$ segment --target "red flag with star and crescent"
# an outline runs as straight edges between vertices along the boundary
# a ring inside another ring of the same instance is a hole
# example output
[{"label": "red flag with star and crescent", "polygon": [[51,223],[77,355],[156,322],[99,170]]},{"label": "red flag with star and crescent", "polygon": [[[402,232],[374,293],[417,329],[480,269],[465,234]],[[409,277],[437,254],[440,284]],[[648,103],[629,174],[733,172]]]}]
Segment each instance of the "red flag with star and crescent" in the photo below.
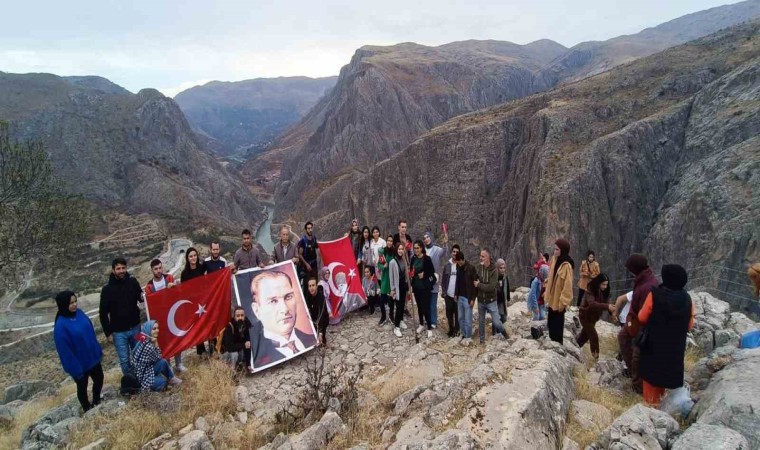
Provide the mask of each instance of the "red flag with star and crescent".
[{"label": "red flag with star and crescent", "polygon": [[334,241],[318,242],[324,267],[329,269],[329,277],[327,281],[329,286],[329,293],[325,292],[327,304],[330,314],[330,322],[334,324],[340,321],[345,314],[366,305],[367,299],[362,287],[362,277],[359,273],[354,252],[350,238],[347,236]]},{"label": "red flag with star and crescent", "polygon": [[231,276],[231,268],[225,268],[166,289],[147,295],[146,302],[148,318],[159,323],[158,343],[164,358],[169,358],[186,349],[201,343],[217,335],[230,322]]}]

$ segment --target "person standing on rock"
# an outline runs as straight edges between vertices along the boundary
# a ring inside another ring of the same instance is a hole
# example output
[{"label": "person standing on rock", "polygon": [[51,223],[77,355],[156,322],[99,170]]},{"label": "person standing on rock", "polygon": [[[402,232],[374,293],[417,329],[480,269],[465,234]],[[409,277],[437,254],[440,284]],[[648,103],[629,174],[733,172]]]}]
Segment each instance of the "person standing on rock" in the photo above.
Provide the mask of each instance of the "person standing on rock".
[{"label": "person standing on rock", "polygon": [[274,263],[284,262],[290,260],[296,265],[299,261],[297,245],[290,242],[290,228],[284,225],[279,230],[280,241],[274,246],[273,255]]},{"label": "person standing on rock", "polygon": [[588,250],[586,259],[582,261],[580,278],[577,285],[578,287],[578,295],[576,303],[576,306],[580,306],[583,300],[585,291],[589,282],[601,273],[599,264],[595,259],[595,254],[592,250]]},{"label": "person standing on rock", "polygon": [[[445,251],[439,246],[435,244],[432,233],[429,231],[424,233],[423,242],[425,246],[425,253],[431,258],[435,272],[435,281],[432,287],[430,297],[430,313],[431,325],[434,330],[438,324],[438,308],[437,308],[440,289],[440,283],[442,272],[442,268],[445,258]],[[447,236],[444,234],[443,241],[445,245],[447,242]]]},{"label": "person standing on rock", "polygon": [[398,337],[402,337],[401,328],[404,311],[404,306],[409,288],[409,273],[406,261],[406,249],[404,244],[400,242],[395,245],[396,253],[389,263],[389,271],[390,291],[391,300],[394,304],[393,308],[395,313],[393,316],[394,328],[394,334]]},{"label": "person standing on rock", "polygon": [[389,235],[385,241],[385,247],[378,250],[377,275],[379,280],[380,290],[379,304],[381,316],[377,326],[383,326],[386,322],[386,304],[389,308],[389,313],[388,317],[393,323],[394,319],[394,312],[395,304],[390,296],[391,292],[391,288],[389,272],[389,263],[396,257],[392,254],[394,249],[393,242],[393,236]]},{"label": "person standing on rock", "polygon": [[[368,226],[364,226],[362,229],[362,233],[359,242],[359,257],[361,264],[357,266],[363,274],[365,268],[371,267],[373,275],[374,277],[376,263],[374,261],[371,245],[372,238],[370,230]],[[371,311],[375,311],[373,307]]]},{"label": "person standing on rock", "polygon": [[444,267],[441,278],[441,288],[443,292],[445,303],[448,331],[448,338],[456,337],[459,333],[459,327],[458,310],[456,291],[457,265],[455,260],[456,254],[461,250],[458,244],[453,244],[451,252],[451,257]]},{"label": "person standing on rock", "polygon": [[372,237],[371,238],[370,244],[372,260],[372,265],[377,268],[379,257],[379,252],[386,246],[386,242],[381,237],[381,233],[379,227],[373,226],[371,233]]},{"label": "person standing on rock", "polygon": [[418,240],[413,243],[413,249],[414,255],[411,260],[411,283],[418,309],[418,314],[419,324],[416,330],[417,334],[421,334],[427,326],[427,338],[433,338],[432,328],[430,302],[432,286],[435,284],[435,271],[432,259],[426,254],[426,250],[423,241]]},{"label": "person standing on rock", "polygon": [[499,258],[496,263],[498,274],[498,280],[497,303],[500,319],[503,325],[507,320],[507,313],[510,300],[510,286],[508,276],[506,270],[507,269],[505,259]]},{"label": "person standing on rock", "polygon": [[242,236],[242,246],[234,253],[233,261],[236,271],[258,267],[263,268],[264,264],[260,257],[258,249],[253,246],[251,233],[249,229],[244,229],[241,234]]},{"label": "person standing on rock", "polygon": [[472,329],[473,317],[472,310],[477,293],[477,288],[474,282],[478,280],[476,269],[466,261],[463,253],[460,251],[454,256],[457,266],[455,285],[455,294],[457,301],[459,325],[462,335],[461,345],[468,346],[472,343]]},{"label": "person standing on rock", "polygon": [[573,276],[574,262],[569,255],[570,245],[567,240],[560,238],[555,241],[554,254],[551,260],[548,279],[546,280],[545,295],[545,300],[548,305],[547,327],[551,340],[563,344],[564,318],[566,309],[571,305],[573,298]]},{"label": "person standing on rock", "polygon": [[112,260],[112,269],[108,283],[101,290],[99,309],[99,316],[102,328],[109,342],[113,343],[120,362],[123,376],[132,371],[130,354],[137,343],[136,337],[139,333],[140,311],[138,304],[143,303],[142,290],[137,280],[128,273],[126,259],[119,257]]},{"label": "person standing on rock", "polygon": [[323,286],[317,283],[317,279],[313,278],[307,281],[307,290],[304,295],[305,300],[314,326],[318,333],[319,341],[320,345],[326,346],[326,330],[329,324],[329,318],[326,305],[325,293]]},{"label": "person standing on rock", "polygon": [[479,337],[481,345],[485,343],[485,328],[486,312],[491,315],[492,323],[496,333],[500,334],[506,339],[508,335],[501,321],[498,310],[497,299],[499,287],[498,280],[498,271],[492,260],[490,250],[486,248],[482,248],[480,254],[480,263],[475,266],[475,270],[477,274],[477,278],[474,282],[477,292],[477,296],[479,316]]},{"label": "person standing on rock", "polygon": [[[153,259],[150,264],[151,270],[153,274],[153,279],[147,283],[144,289],[146,295],[148,295],[168,288],[172,288],[175,284],[174,277],[170,274],[164,274],[162,262],[158,259]],[[182,355],[180,351],[175,357],[175,370],[180,373],[186,371],[185,367],[182,363]],[[196,263],[197,261],[197,253],[196,255]]]},{"label": "person standing on rock", "polygon": [[581,349],[586,342],[590,342],[591,352],[596,361],[599,357],[599,339],[595,327],[601,316],[604,311],[608,311],[612,314],[615,310],[615,305],[609,303],[610,291],[608,275],[600,274],[592,279],[585,290],[584,298],[579,308],[578,316],[582,328],[580,332],[576,337],[576,342]]},{"label": "person standing on rock", "polygon": [[634,337],[640,332],[641,326],[638,320],[638,314],[650,292],[658,285],[658,281],[648,264],[648,260],[644,255],[634,253],[626,261],[625,268],[634,275],[632,299],[630,303],[630,307],[625,326],[618,334],[618,339],[621,353],[632,381],[633,389],[639,393],[643,392],[642,382],[639,371],[639,348],[633,344]]},{"label": "person standing on rock", "polygon": [[548,277],[549,271],[549,265],[543,264],[539,269],[538,274],[531,282],[530,290],[527,300],[527,305],[528,309],[533,315],[532,320],[537,321],[542,321],[546,319],[546,309],[544,301],[544,290],[545,282]]},{"label": "person standing on rock", "polygon": [[543,254],[539,254],[539,258],[535,264],[534,264],[533,268],[536,274],[538,277],[538,273],[541,266],[546,265],[548,268],[550,258],[549,257],[548,253],[541,253]]},{"label": "person standing on rock", "polygon": [[305,233],[298,242],[298,255],[300,263],[299,270],[299,277],[302,283],[306,283],[309,278],[317,277],[318,273],[318,266],[319,250],[317,240],[313,233],[313,223],[309,220],[304,226]]},{"label": "person standing on rock", "polygon": [[178,385],[183,381],[175,376],[168,362],[162,356],[159,348],[157,342],[159,331],[160,333],[158,322],[151,320],[147,320],[142,327],[142,331],[137,337],[138,342],[135,348],[134,355],[135,375],[140,382],[141,392],[158,391],[162,391],[169,385]]},{"label": "person standing on rock", "polygon": [[[186,282],[206,274],[213,270],[218,270],[226,266],[226,261],[219,256],[220,248],[219,243],[211,242],[211,256],[206,258],[206,260],[202,262],[199,261],[199,255],[197,249],[190,247],[185,253],[185,263],[180,275],[181,282]],[[197,355],[202,355],[206,353],[205,343],[201,343],[196,346],[196,351]],[[215,346],[215,341],[209,340],[209,354],[213,354]]]},{"label": "person standing on rock", "polygon": [[[353,219],[348,232],[346,232],[345,236],[348,236],[351,242],[352,249],[353,249],[357,265],[357,266],[361,266],[361,242],[362,232],[360,231],[359,224],[357,219]],[[361,267],[358,268],[361,270]]]},{"label": "person standing on rock", "polygon": [[[221,256],[220,242],[211,242],[210,247],[210,256],[206,257],[203,261],[203,265],[205,272],[209,274],[214,272],[220,270],[224,269],[228,264],[225,258]],[[181,281],[185,281],[184,279]]]},{"label": "person standing on rock", "polygon": [[661,270],[662,284],[652,289],[638,313],[638,320],[646,329],[646,337],[640,349],[640,373],[643,380],[643,397],[646,402],[657,407],[666,389],[674,389],[684,386],[684,358],[688,331],[692,329],[695,315],[693,303],[688,293],[683,289],[689,279],[685,269],[679,265],[664,265]]},{"label": "person standing on rock", "polygon": [[[62,291],[54,298],[58,309],[54,323],[53,335],[56,348],[64,371],[74,379],[77,387],[77,397],[84,412],[101,403],[100,395],[103,386],[104,376],[101,363],[103,352],[97,339],[92,321],[77,306],[77,298],[73,291]],[[93,380],[92,397],[92,402],[89,401],[87,391],[89,379]]]}]

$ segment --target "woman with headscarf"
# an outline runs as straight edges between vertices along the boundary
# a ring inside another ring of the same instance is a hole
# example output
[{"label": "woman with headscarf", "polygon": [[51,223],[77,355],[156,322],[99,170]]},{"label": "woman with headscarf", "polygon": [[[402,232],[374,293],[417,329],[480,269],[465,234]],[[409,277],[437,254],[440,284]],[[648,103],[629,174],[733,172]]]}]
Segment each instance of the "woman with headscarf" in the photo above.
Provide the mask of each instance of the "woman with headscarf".
[{"label": "woman with headscarf", "polygon": [[662,284],[652,289],[638,314],[638,321],[646,327],[642,332],[646,337],[639,347],[640,355],[639,370],[643,383],[643,396],[647,403],[657,406],[666,389],[674,389],[684,386],[684,360],[687,334],[694,324],[694,306],[688,293],[683,289],[689,279],[685,269],[679,265],[664,265],[661,270]]},{"label": "woman with headscarf", "polygon": [[157,322],[153,320],[148,320],[141,326],[141,332],[137,337],[138,342],[133,353],[135,374],[141,385],[141,392],[156,391],[162,391],[169,385],[175,385],[179,384],[183,381],[175,376],[167,360],[163,358],[157,343],[159,331],[159,326]]},{"label": "woman with headscarf", "polygon": [[590,343],[592,356],[597,360],[599,356],[599,339],[595,327],[601,316],[604,311],[615,312],[615,305],[609,303],[610,291],[608,275],[600,274],[590,281],[579,309],[578,317],[582,328],[580,332],[576,337],[577,344],[582,348],[586,342]]},{"label": "woman with headscarf", "polygon": [[573,276],[574,262],[569,255],[570,245],[567,240],[560,238],[555,241],[554,254],[551,259],[548,279],[546,281],[545,298],[548,308],[547,326],[549,333],[550,339],[561,344],[563,343],[564,321],[565,312],[572,302],[573,298]]},{"label": "woman with headscarf", "polygon": [[585,291],[590,281],[599,275],[601,272],[599,264],[595,259],[595,254],[593,250],[588,250],[587,252],[586,259],[582,261],[580,277],[577,285],[578,289],[578,295],[576,305],[580,306],[584,298]]},{"label": "woman with headscarf", "polygon": [[[61,363],[65,372],[73,378],[77,387],[77,397],[84,412],[99,404],[101,400],[100,396],[104,378],[101,362],[103,351],[98,342],[92,322],[77,306],[77,298],[73,291],[63,291],[56,296],[55,301],[58,308],[54,323],[54,340]],[[93,380],[92,403],[88,398],[87,391],[89,379]]]}]

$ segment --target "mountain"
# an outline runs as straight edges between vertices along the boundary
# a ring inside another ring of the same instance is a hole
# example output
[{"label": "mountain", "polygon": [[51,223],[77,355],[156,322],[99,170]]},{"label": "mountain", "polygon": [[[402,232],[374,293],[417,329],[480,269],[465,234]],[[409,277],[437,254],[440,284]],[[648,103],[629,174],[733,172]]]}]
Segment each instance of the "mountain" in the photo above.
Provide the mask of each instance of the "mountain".
[{"label": "mountain", "polygon": [[[545,93],[454,118],[424,134],[398,154],[366,171],[361,178],[345,187],[346,194],[324,201],[339,205],[321,228],[339,228],[354,216],[362,223],[393,229],[398,218],[406,218],[415,238],[424,230],[440,230],[440,223],[447,220],[451,236],[472,260],[478,247],[487,246],[506,259],[514,284],[524,285],[532,272],[529,268],[539,252],[550,251],[557,236],[569,239],[577,267],[587,248],[595,249],[604,271],[614,280],[626,278],[621,265],[631,252],[645,252],[657,270],[662,263],[679,263],[688,269],[694,286],[709,286],[738,297],[750,297],[745,266],[760,259],[760,134],[760,20],[755,20]],[[624,288],[622,281],[613,290]]]},{"label": "mountain", "polygon": [[319,192],[323,190],[327,198],[345,188],[345,181],[366,171],[374,164],[395,154],[422,133],[454,116],[531,94],[534,73],[568,49],[558,44],[545,40],[524,45],[495,41],[465,41],[434,47],[405,43],[389,47],[365,46],[357,51],[349,64],[342,69],[335,88],[318,102],[301,123],[289,129],[271,149],[244,168],[244,173],[254,176],[251,184],[265,184],[255,177],[276,177],[277,161],[269,161],[272,155],[281,155],[281,168],[276,195],[277,215],[286,212],[300,218],[313,217],[333,211],[336,205],[321,202]]},{"label": "mountain", "polygon": [[427,131],[453,117],[551,89],[565,81],[572,81],[655,52],[693,37],[705,35],[758,14],[759,0],[755,0],[692,14],[631,36],[625,36],[598,43],[586,43],[569,50],[547,39],[523,46],[499,41],[467,41],[432,47],[408,43],[387,47],[366,46],[357,51],[349,64],[342,69],[336,86],[298,124],[291,127],[266,150],[250,159],[243,167],[244,177],[257,195],[274,195],[276,222],[300,222],[334,216],[342,207],[335,199],[345,198],[354,181],[363,177],[374,164],[394,155]]},{"label": "mountain", "polygon": [[130,213],[147,213],[168,219],[183,227],[209,225],[237,231],[246,226],[252,227],[263,220],[262,208],[241,181],[218,163],[210,153],[199,145],[177,104],[151,88],[133,94],[103,78],[95,77],[63,77],[47,74],[13,74],[0,72],[0,120],[10,121],[15,137],[20,140],[37,140],[43,142],[50,156],[55,171],[70,191],[77,193],[103,207]]},{"label": "mountain", "polygon": [[263,78],[233,82],[225,82],[215,81],[183,91],[174,98],[195,130],[221,155],[243,154],[247,148],[262,149],[289,126],[299,121],[324,94],[335,85],[337,77],[314,78],[302,77],[281,77],[269,79]]},{"label": "mountain", "polygon": [[536,90],[547,90],[562,82],[573,81],[604,72],[616,66],[704,36],[753,18],[760,16],[760,0],[749,0],[743,2],[717,7],[686,15],[632,35],[626,35],[600,42],[594,41],[580,43],[554,61],[537,76]]}]

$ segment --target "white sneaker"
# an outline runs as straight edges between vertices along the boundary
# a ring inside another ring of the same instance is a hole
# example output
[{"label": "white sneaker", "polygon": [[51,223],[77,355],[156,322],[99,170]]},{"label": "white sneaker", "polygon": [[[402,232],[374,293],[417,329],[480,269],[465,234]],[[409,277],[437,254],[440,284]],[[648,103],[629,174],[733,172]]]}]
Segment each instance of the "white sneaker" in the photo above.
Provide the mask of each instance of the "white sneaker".
[{"label": "white sneaker", "polygon": [[402,320],[400,323],[400,328],[406,330],[408,328],[405,322]]},{"label": "white sneaker", "polygon": [[427,337],[429,338],[433,338],[433,334],[432,330],[428,330],[427,333]]},{"label": "white sneaker", "polygon": [[170,385],[178,385],[182,383],[182,380],[179,378],[175,376],[170,379],[169,382]]},{"label": "white sneaker", "polygon": [[176,372],[181,373],[187,371],[187,368],[182,364],[179,365],[175,367],[175,369]]},{"label": "white sneaker", "polygon": [[421,325],[417,327],[416,332],[418,334],[422,333],[425,329],[425,327]]},{"label": "white sneaker", "polygon": [[399,327],[395,327],[394,330],[394,334],[398,337],[402,337],[401,329]]},{"label": "white sneaker", "polygon": [[438,326],[434,324],[432,325],[431,326],[432,329],[436,329],[437,327]]}]

